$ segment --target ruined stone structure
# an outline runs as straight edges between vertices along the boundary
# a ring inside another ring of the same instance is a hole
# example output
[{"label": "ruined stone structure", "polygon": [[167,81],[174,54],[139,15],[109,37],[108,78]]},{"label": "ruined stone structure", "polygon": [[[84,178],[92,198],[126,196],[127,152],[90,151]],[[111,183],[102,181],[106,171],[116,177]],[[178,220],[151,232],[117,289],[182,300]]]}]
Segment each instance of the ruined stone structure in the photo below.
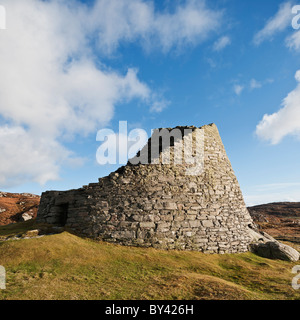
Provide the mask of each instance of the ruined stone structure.
[{"label": "ruined stone structure", "polygon": [[[174,138],[169,148],[161,149],[156,159],[150,158],[156,164],[133,164],[129,163],[106,177],[99,179],[99,183],[92,183],[80,189],[63,192],[57,191],[49,191],[42,194],[37,220],[43,222],[72,228],[81,235],[101,240],[129,245],[167,249],[174,249],[195,250],[207,253],[234,253],[248,251],[248,246],[251,240],[247,231],[252,220],[245,205],[239,185],[227,156],[216,125],[212,124],[200,128],[190,127],[178,127],[182,133],[184,129],[190,129],[191,133],[187,134],[181,139]],[[187,173],[188,169],[193,169],[193,164],[179,163],[175,161],[182,153],[176,153],[182,140],[191,139],[195,145],[195,136],[200,133],[202,138],[202,170],[193,174]],[[138,155],[149,152],[153,140],[153,136]],[[170,164],[162,164],[162,158],[170,151]]]}]

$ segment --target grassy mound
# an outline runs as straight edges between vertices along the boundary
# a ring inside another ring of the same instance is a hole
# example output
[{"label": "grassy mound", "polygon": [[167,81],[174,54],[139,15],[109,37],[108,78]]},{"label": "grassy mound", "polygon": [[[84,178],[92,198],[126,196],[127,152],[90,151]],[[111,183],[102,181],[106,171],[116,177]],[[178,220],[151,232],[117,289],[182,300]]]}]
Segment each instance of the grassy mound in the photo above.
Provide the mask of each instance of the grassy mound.
[{"label": "grassy mound", "polygon": [[[152,249],[128,247],[89,240],[81,238],[67,232],[59,234],[46,236],[39,238],[0,242],[0,264],[6,268],[7,274],[6,290],[0,290],[0,299],[300,299],[300,291],[292,290],[291,281],[294,275],[290,272],[296,263],[264,259],[250,253],[229,255],[207,255],[197,252],[167,251]],[[34,228],[34,224],[27,223],[4,227],[0,228],[0,235],[13,234],[13,228],[18,231]]]}]

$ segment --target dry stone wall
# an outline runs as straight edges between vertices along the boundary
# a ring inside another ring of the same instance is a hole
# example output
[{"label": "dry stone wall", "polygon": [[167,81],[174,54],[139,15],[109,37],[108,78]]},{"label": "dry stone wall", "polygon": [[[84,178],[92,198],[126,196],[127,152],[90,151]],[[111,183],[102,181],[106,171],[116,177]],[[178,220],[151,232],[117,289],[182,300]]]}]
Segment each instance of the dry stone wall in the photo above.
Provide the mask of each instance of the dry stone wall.
[{"label": "dry stone wall", "polygon": [[[112,173],[108,176],[100,179],[98,183],[92,183],[80,189],[63,192],[57,191],[43,192],[38,213],[38,221],[58,225],[64,225],[73,229],[81,235],[101,240],[129,245],[167,249],[174,249],[195,250],[207,253],[234,253],[248,251],[248,246],[251,240],[246,230],[248,226],[252,224],[252,220],[245,205],[239,185],[227,156],[216,126],[213,124],[199,128],[192,127],[192,138],[202,130],[204,152],[203,165],[203,171],[196,175],[187,175],[185,170],[193,165],[181,164],[162,164],[161,158],[165,152],[171,152],[171,161],[176,158],[176,146],[180,141],[175,141],[168,150],[161,150],[157,164],[147,164],[127,165]],[[150,142],[144,147],[149,148]]]}]

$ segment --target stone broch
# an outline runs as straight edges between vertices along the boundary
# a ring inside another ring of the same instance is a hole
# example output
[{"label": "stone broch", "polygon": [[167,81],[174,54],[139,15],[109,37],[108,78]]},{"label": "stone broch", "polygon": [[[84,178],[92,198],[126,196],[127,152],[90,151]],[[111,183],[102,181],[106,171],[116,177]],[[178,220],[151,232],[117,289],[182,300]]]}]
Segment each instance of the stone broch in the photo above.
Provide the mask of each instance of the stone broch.
[{"label": "stone broch", "polygon": [[[200,128],[192,127],[176,127],[180,129],[192,129],[192,139],[199,130],[204,134],[204,170],[197,175],[186,175],[187,164],[162,164],[161,159],[163,153],[170,152],[173,160],[177,143],[173,142],[167,150],[161,150],[156,164],[139,164],[133,165],[129,163],[106,177],[99,179],[99,183],[92,183],[79,189],[62,192],[58,191],[48,191],[42,194],[37,221],[71,228],[81,235],[101,240],[129,245],[167,249],[180,249],[201,251],[207,253],[234,253],[247,251],[251,238],[248,233],[248,226],[252,224],[252,220],[245,205],[239,185],[227,156],[216,125],[212,124]],[[150,148],[151,138],[145,148]]]}]

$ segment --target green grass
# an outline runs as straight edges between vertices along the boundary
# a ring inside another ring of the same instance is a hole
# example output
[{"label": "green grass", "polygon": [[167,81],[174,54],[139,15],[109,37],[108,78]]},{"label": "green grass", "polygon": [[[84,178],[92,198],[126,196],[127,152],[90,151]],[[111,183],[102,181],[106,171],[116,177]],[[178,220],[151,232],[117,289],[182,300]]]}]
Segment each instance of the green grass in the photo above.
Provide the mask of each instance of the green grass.
[{"label": "green grass", "polygon": [[10,225],[2,226],[0,228],[0,239],[10,237],[10,236],[23,235],[28,231],[37,229],[41,229],[46,230],[50,228],[51,228],[51,226],[46,224],[37,224],[34,219],[32,219],[25,222],[9,224]]},{"label": "green grass", "polygon": [[[128,247],[89,240],[81,238],[67,232],[59,234],[24,240],[0,242],[0,264],[6,268],[7,274],[7,290],[0,290],[0,299],[300,299],[300,291],[292,290],[291,281],[294,275],[290,271],[296,263],[265,259],[249,253],[229,255],[206,255],[198,252],[166,251],[149,248],[142,248]],[[13,234],[13,227],[17,233],[35,227],[34,222],[0,228],[0,234],[6,233]]]}]

